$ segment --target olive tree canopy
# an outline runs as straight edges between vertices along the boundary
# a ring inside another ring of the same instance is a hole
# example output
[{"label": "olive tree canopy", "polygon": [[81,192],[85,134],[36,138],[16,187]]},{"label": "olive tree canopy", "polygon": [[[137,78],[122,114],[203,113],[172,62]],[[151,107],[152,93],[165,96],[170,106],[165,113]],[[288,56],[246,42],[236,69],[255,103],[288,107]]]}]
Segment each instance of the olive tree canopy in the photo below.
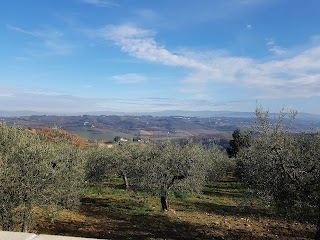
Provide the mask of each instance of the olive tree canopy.
[{"label": "olive tree canopy", "polygon": [[81,193],[84,174],[84,170],[83,166],[84,160],[79,149],[71,145],[64,143],[62,144],[49,142],[42,139],[32,131],[26,130],[21,128],[0,126],[0,224],[3,230],[17,230],[26,231],[32,226],[35,215],[34,208],[40,207],[52,215],[60,208],[71,207],[75,206],[79,201],[79,194]]},{"label": "olive tree canopy", "polygon": [[320,239],[320,133],[293,133],[290,131],[296,112],[289,113],[289,122],[284,112],[280,113],[276,121],[271,121],[268,112],[263,113],[262,109],[256,109],[256,125],[254,140],[250,147],[241,150],[237,155],[238,171],[242,180],[260,192],[270,203],[274,204],[278,212],[287,215],[293,215],[300,217],[307,217],[318,216],[318,226],[317,239]]}]

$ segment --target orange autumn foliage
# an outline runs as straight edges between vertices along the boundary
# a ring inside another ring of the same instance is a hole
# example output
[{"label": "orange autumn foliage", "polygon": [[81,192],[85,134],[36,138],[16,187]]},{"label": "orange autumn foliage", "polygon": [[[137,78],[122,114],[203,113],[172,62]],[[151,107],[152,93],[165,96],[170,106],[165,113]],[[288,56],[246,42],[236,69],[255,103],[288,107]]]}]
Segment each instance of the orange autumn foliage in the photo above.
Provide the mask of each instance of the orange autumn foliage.
[{"label": "orange autumn foliage", "polygon": [[86,146],[87,142],[86,139],[83,138],[75,134],[72,134],[65,131],[58,129],[50,128],[44,127],[46,128],[40,128],[36,129],[36,132],[39,136],[44,137],[50,140],[55,141],[63,140],[67,141],[76,146],[80,148]]}]

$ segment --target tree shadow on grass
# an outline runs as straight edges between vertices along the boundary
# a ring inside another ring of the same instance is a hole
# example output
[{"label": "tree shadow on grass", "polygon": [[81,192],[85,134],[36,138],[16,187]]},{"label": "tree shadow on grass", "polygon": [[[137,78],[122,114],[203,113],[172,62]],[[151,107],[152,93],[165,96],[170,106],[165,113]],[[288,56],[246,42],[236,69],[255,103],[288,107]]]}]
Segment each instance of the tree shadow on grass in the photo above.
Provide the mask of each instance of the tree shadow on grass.
[{"label": "tree shadow on grass", "polygon": [[248,188],[242,184],[233,180],[233,178],[231,179],[213,183],[205,186],[203,190],[203,194],[206,195],[211,196],[215,196],[229,198],[245,198],[248,194]]},{"label": "tree shadow on grass", "polygon": [[[217,203],[213,201],[202,201],[200,200],[195,203],[193,202],[192,204],[195,209],[199,211],[211,212],[214,213],[227,216],[256,217],[257,218],[264,217],[275,220],[279,220],[296,221],[301,223],[310,222],[315,223],[317,218],[311,215],[311,213],[303,214],[300,213],[296,214],[286,215],[280,214],[275,212],[275,209],[272,210],[267,208],[261,201],[240,184],[230,181],[231,185],[228,184],[227,186],[219,185],[207,187],[203,192],[206,196],[214,196],[220,199],[233,199],[238,205],[233,206],[231,205],[221,203]],[[181,203],[182,206],[187,207],[189,203],[187,199],[186,201]]]},{"label": "tree shadow on grass", "polygon": [[191,203],[192,204],[192,208],[196,211],[217,214],[225,216],[233,216],[250,217],[254,216],[255,217],[266,217],[270,218],[274,216],[265,209],[261,208],[255,208],[247,206],[233,206],[221,204],[213,203],[215,202],[201,201],[189,203],[188,199],[184,201],[183,202],[179,202],[179,209],[186,209],[190,208]]},{"label": "tree shadow on grass", "polygon": [[[207,226],[198,225],[194,225],[170,218],[164,213],[157,213],[153,215],[149,214],[142,215],[128,214],[125,209],[121,212],[118,208],[114,213],[107,199],[101,199],[91,202],[88,197],[82,204],[79,211],[86,221],[71,219],[58,219],[53,223],[47,222],[38,227],[38,231],[42,233],[61,235],[65,235],[81,237],[109,239],[213,239],[209,232]],[[214,239],[222,239],[216,237]]]},{"label": "tree shadow on grass", "polygon": [[213,190],[212,189],[208,190],[206,188],[203,192],[203,194],[210,196],[214,196],[223,198],[227,198],[240,199],[244,198],[244,193],[240,192],[233,192],[222,190],[217,189]]},{"label": "tree shadow on grass", "polygon": [[[283,230],[283,226],[277,226],[276,223],[269,227],[272,232],[263,235],[253,229],[239,229],[236,227],[227,227],[223,225],[218,225],[209,221],[204,224],[192,224],[179,219],[172,215],[151,210],[150,212],[137,201],[126,201],[129,199],[118,199],[87,197],[82,199],[82,203],[80,209],[73,214],[81,216],[79,218],[75,217],[63,217],[52,223],[48,220],[42,223],[38,228],[39,233],[103,239],[205,239],[213,239],[217,240],[226,239],[230,240],[247,239],[278,239],[276,234],[283,233],[283,239],[290,239],[297,236],[310,236],[311,230],[300,228],[292,232],[292,228],[288,228],[287,232]],[[196,206],[196,211],[203,211],[225,215],[238,215],[242,216],[256,213],[242,210],[236,207],[224,206],[212,203],[191,203]],[[129,211],[136,208],[144,208],[140,215]],[[186,202],[182,209],[188,209],[192,204]],[[298,238],[301,239],[309,239],[307,238]]]}]

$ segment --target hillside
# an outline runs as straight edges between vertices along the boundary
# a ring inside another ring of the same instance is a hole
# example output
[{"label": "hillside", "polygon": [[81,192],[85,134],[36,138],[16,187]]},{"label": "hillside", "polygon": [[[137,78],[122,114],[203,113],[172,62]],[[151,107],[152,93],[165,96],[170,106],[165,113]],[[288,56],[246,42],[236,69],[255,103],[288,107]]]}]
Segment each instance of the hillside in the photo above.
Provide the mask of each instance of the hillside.
[{"label": "hillside", "polygon": [[[98,139],[107,142],[112,142],[116,136],[128,139],[148,139],[161,140],[169,138],[172,139],[178,139],[194,137],[195,138],[212,138],[217,141],[221,140],[228,140],[235,129],[245,130],[251,127],[254,122],[254,117],[253,113],[217,112],[171,112],[153,113],[154,116],[148,115],[89,115],[73,116],[39,115],[12,117],[2,117],[2,121],[5,125],[10,126],[17,125],[25,127],[36,128],[44,127],[57,128],[64,130],[90,140]],[[315,129],[320,126],[320,117],[318,120],[317,115],[299,114],[292,131],[297,132],[308,131],[312,125]],[[157,116],[155,115],[175,114],[181,114],[174,116]],[[202,116],[207,115],[207,117],[191,116],[197,114]],[[278,117],[274,114],[274,118]]]}]

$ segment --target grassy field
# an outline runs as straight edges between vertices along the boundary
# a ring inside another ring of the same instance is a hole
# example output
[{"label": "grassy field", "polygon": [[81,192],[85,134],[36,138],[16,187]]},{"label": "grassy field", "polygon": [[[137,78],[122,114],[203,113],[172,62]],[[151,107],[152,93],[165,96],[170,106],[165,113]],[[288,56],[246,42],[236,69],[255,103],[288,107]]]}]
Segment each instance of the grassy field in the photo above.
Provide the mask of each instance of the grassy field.
[{"label": "grassy field", "polygon": [[216,139],[228,139],[232,135],[212,130],[200,129],[178,130],[170,132],[166,131],[162,129],[154,130],[133,130],[126,133],[120,131],[116,129],[114,130],[94,127],[94,128],[87,126],[70,126],[68,127],[64,127],[63,130],[89,140],[94,140],[99,139],[108,142],[112,142],[116,136],[119,136],[131,140],[135,137],[139,137],[143,139],[150,139],[158,141],[163,141],[169,139],[183,139],[201,135],[201,134],[205,134],[214,135]]},{"label": "grassy field", "polygon": [[75,134],[86,139],[93,140],[99,139],[103,140],[107,142],[110,142],[114,141],[114,137],[119,136],[124,138],[131,139],[138,133],[136,132],[132,132],[131,134],[123,133],[122,132],[105,129],[97,128],[92,128],[85,126],[80,127],[76,126],[74,127],[67,127],[63,129],[66,131]]},{"label": "grassy field", "polygon": [[254,198],[250,197],[246,188],[232,179],[227,179],[206,187],[202,194],[193,195],[184,193],[174,193],[169,197],[170,210],[166,212],[160,211],[160,203],[158,198],[145,194],[122,189],[121,183],[117,179],[108,183],[100,190],[90,188],[82,199],[80,208],[75,211],[63,211],[58,219],[53,223],[46,219],[42,218],[36,230],[39,233],[85,237],[112,239],[229,239],[312,239],[315,231],[315,226],[307,223],[293,222],[286,221],[276,217],[269,209],[263,208],[261,203]]}]

